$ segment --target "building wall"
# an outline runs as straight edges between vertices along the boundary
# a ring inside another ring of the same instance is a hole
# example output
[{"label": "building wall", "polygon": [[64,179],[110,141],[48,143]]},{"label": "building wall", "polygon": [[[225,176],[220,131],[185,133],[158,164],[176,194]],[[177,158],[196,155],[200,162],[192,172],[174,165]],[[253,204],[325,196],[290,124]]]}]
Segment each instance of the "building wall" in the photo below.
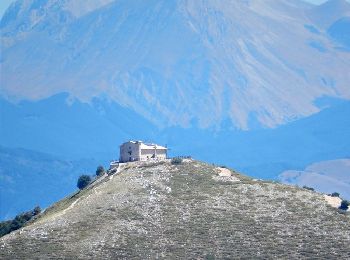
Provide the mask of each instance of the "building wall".
[{"label": "building wall", "polygon": [[120,160],[121,162],[136,161],[140,160],[140,145],[142,144],[135,142],[137,143],[131,142],[126,142],[120,146]]},{"label": "building wall", "polygon": [[157,159],[161,160],[165,160],[167,157],[167,150],[166,150],[160,149],[162,150],[157,150]]},{"label": "building wall", "polygon": [[[162,160],[166,159],[167,154],[166,149],[156,149],[149,147],[151,148],[145,148],[145,145],[141,143],[143,142],[139,142],[135,141],[137,142],[127,142],[121,145],[120,148],[120,162],[141,161],[145,161],[154,159],[155,160]],[[143,148],[140,147],[142,146]]]},{"label": "building wall", "polygon": [[162,149],[141,149],[141,154],[140,159],[141,161],[145,161],[153,159],[163,160],[166,159],[166,150]]}]

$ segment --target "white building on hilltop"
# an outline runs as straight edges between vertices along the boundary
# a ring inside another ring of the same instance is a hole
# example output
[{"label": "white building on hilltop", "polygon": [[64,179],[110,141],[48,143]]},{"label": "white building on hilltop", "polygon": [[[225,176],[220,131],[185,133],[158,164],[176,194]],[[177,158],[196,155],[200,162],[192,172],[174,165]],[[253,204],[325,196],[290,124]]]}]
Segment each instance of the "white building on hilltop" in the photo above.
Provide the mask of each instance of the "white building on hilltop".
[{"label": "white building on hilltop", "polygon": [[153,160],[165,160],[167,157],[167,148],[156,144],[150,143],[144,143],[141,141],[129,141],[120,145],[120,162],[144,161]]}]

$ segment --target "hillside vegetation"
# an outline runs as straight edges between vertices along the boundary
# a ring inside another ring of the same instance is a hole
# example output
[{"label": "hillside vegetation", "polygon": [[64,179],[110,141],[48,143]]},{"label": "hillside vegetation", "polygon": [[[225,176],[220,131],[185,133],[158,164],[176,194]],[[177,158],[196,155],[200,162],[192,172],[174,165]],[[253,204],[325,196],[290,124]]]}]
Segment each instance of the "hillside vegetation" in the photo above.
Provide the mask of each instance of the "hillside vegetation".
[{"label": "hillside vegetation", "polygon": [[103,259],[107,258],[142,259],[159,258],[176,259],[269,258],[348,258],[350,254],[350,217],[331,207],[326,203],[322,194],[295,187],[252,179],[225,168],[220,168],[197,161],[185,160],[180,164],[174,165],[169,162],[151,163],[132,163],[124,165],[120,172],[110,176],[104,175],[85,189],[55,204],[26,226],[0,239],[0,259],[68,258],[73,259]]}]

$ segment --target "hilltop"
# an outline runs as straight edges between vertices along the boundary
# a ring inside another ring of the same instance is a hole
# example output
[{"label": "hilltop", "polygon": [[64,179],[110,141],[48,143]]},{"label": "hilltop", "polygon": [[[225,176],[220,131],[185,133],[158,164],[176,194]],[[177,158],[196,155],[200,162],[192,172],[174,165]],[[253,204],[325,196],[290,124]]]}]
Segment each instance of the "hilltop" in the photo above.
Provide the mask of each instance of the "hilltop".
[{"label": "hilltop", "polygon": [[[79,162],[93,158],[103,164],[117,154],[118,144],[125,140],[138,138],[168,144],[174,154],[189,154],[202,160],[228,165],[257,178],[273,179],[286,170],[303,169],[316,162],[348,158],[350,143],[350,77],[348,72],[350,65],[349,24],[350,4],[343,0],[332,0],[318,7],[295,0],[246,1],[216,0],[199,1],[183,0],[16,0],[7,10],[0,22],[1,52],[0,103],[1,112],[0,143],[6,150],[20,148],[33,151],[27,157],[45,153],[68,169],[73,159],[77,172],[90,172],[94,167]],[[1,202],[0,219],[13,217],[14,213],[31,208],[37,203],[45,207],[58,199],[48,192],[48,196],[34,195],[47,184],[40,173],[49,174],[50,162],[37,158],[28,164],[35,165],[37,178],[30,176],[20,160],[11,160],[7,165],[0,163],[0,189],[4,194]],[[17,205],[17,196],[28,197],[28,203]],[[67,190],[69,186],[61,184],[54,187],[59,191]],[[18,180],[29,180],[22,185],[17,186]],[[329,189],[340,192],[336,187],[329,185]],[[16,186],[15,193],[5,192]],[[72,172],[60,171],[64,177]]]},{"label": "hilltop", "polygon": [[349,215],[341,213],[327,204],[322,194],[299,188],[276,183],[252,179],[228,169],[192,160],[185,160],[181,165],[173,165],[168,161],[153,163],[131,163],[123,165],[119,172],[109,176],[105,175],[85,189],[54,204],[27,226],[0,239],[0,259],[27,258],[68,258],[87,259],[106,258],[139,258],[143,259],[154,258],[210,259],[221,258],[301,258],[340,258],[349,256],[350,228],[350,220]]}]

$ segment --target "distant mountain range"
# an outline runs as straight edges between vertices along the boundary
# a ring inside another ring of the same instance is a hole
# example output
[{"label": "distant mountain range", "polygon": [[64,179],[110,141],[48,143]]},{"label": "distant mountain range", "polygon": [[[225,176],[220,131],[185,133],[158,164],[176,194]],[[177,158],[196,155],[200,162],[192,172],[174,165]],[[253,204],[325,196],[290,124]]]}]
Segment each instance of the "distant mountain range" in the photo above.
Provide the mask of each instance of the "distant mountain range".
[{"label": "distant mountain range", "polygon": [[89,102],[95,97],[103,96],[131,109],[159,126],[190,126],[196,123],[201,127],[221,128],[222,122],[229,122],[234,128],[247,129],[254,127],[254,122],[265,127],[274,127],[321,111],[313,102],[323,96],[346,99],[350,99],[350,61],[349,42],[342,38],[342,32],[349,28],[350,4],[343,0],[332,0],[320,6],[307,5],[303,2],[293,0],[247,1],[213,0],[209,1],[167,0],[153,0],[149,1],[131,0],[114,1],[108,0],[78,1],[19,0],[10,6],[1,20],[2,53],[1,58],[2,73],[1,94],[13,100],[20,99],[40,100],[65,91],[72,97]]},{"label": "distant mountain range", "polygon": [[36,206],[46,207],[75,190],[77,180],[80,174],[85,173],[94,174],[93,170],[97,163],[94,159],[84,160],[65,160],[46,154],[24,149],[5,148],[0,146],[0,220],[7,219]]},{"label": "distant mountain range", "polygon": [[307,167],[303,170],[289,170],[282,173],[278,176],[279,180],[287,184],[297,185],[301,187],[305,186],[314,188],[315,190],[330,194],[335,192],[339,193],[342,198],[350,200],[350,180],[349,176],[350,170],[350,158],[342,159],[326,161],[315,163]]},{"label": "distant mountain range", "polygon": [[[250,1],[211,0],[207,1],[173,0],[87,0],[20,0],[13,3],[5,13],[0,24],[1,33],[0,144],[6,152],[25,148],[27,157],[39,167],[24,171],[18,159],[0,166],[0,176],[35,174],[46,170],[45,155],[62,163],[94,159],[87,165],[78,163],[72,178],[86,171],[93,172],[98,163],[107,166],[109,160],[118,158],[118,146],[122,141],[133,139],[157,142],[168,145],[171,155],[191,155],[196,158],[231,166],[258,178],[276,178],[282,172],[288,170],[302,170],[312,163],[350,157],[350,51],[349,30],[350,4],[343,0],[332,0],[320,6],[314,6],[300,1],[284,0]],[[22,206],[10,210],[7,204],[0,217],[11,216],[16,209],[24,210]],[[41,196],[33,195],[31,205],[37,202],[47,205]],[[63,176],[72,169],[62,166],[58,172]],[[26,179],[29,187],[35,188],[34,177]],[[25,192],[24,185],[8,201]],[[41,159],[31,159],[31,154],[44,154]],[[45,177],[36,183],[45,183]],[[68,191],[75,189],[73,182]]]}]

